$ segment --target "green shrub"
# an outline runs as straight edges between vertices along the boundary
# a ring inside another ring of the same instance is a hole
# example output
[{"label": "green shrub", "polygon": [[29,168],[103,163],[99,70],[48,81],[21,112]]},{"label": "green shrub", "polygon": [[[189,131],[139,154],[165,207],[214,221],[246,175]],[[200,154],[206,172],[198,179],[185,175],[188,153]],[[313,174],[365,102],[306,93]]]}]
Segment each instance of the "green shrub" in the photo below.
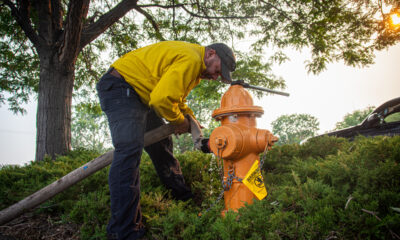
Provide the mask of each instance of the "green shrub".
[{"label": "green shrub", "polygon": [[[263,169],[268,195],[265,199],[242,208],[236,213],[230,211],[222,218],[223,199],[209,209],[217,198],[221,190],[218,164],[213,156],[196,152],[187,152],[178,156],[187,183],[191,186],[195,196],[194,200],[186,202],[174,201],[161,183],[148,156],[143,154],[141,166],[141,186],[142,190],[141,203],[145,224],[148,230],[147,236],[151,239],[330,239],[391,239],[395,234],[399,235],[400,223],[400,137],[382,137],[370,138],[360,137],[351,142],[341,138],[326,137],[313,139],[303,145],[295,144],[275,147],[266,154]],[[80,224],[80,239],[105,239],[105,228],[109,215],[109,194],[107,180],[108,167],[79,183],[45,203],[36,212],[62,215],[63,221]],[[54,161],[48,160],[22,167],[6,166],[0,170],[0,206],[4,208],[48,184],[99,155],[93,152],[79,150],[58,158]]]}]

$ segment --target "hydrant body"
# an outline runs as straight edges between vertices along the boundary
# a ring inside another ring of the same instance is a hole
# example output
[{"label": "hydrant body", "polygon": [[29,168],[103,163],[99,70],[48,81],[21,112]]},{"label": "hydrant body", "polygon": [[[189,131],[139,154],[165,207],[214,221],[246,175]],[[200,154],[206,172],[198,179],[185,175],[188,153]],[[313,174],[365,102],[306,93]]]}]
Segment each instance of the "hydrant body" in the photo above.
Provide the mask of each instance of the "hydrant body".
[{"label": "hydrant body", "polygon": [[261,116],[264,112],[262,108],[258,106],[254,106],[252,98],[248,91],[244,89],[242,85],[232,85],[224,95],[221,101],[221,107],[213,112],[212,117],[221,122],[221,126],[215,129],[211,134],[209,141],[211,151],[216,155],[218,159],[223,159],[224,179],[224,186],[225,190],[224,194],[225,208],[224,212],[230,209],[236,210],[245,205],[245,203],[251,204],[256,196],[242,181],[245,177],[253,165],[255,161],[259,159],[259,154],[267,148],[270,148],[278,139],[267,130],[259,129],[256,128],[256,118]]}]

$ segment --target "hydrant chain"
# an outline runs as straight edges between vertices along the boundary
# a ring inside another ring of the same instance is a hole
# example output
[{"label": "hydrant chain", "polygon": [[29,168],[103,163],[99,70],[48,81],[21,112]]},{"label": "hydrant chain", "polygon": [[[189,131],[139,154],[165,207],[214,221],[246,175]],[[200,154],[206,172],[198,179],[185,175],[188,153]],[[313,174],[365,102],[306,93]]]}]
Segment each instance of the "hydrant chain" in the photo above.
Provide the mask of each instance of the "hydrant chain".
[{"label": "hydrant chain", "polygon": [[223,174],[223,169],[222,160],[223,162],[222,155],[222,149],[219,149],[218,147],[217,160],[217,165],[219,169],[219,173],[221,181],[223,182],[224,172]]},{"label": "hydrant chain", "polygon": [[[234,175],[234,169],[231,170],[233,170],[233,174],[230,174],[228,179],[227,180],[227,184],[225,184],[223,175],[222,156],[222,149],[218,148],[217,157],[217,164],[220,170],[220,174],[222,187],[223,188],[216,200],[212,203],[210,207],[204,211],[205,213],[209,211],[211,209],[223,198],[224,194],[225,191],[229,191],[231,187],[233,182],[233,178],[235,178],[239,181],[242,181],[242,179]],[[199,217],[202,216],[202,213],[199,213]],[[220,164],[221,162],[221,166]]]},{"label": "hydrant chain", "polygon": [[233,167],[231,166],[230,166],[231,168],[227,171],[228,177],[226,181],[222,183],[222,184],[224,191],[229,191],[231,189],[233,182],[233,180],[237,180],[238,182],[242,182],[243,179],[235,175],[235,171]]},{"label": "hydrant chain", "polygon": [[262,167],[266,158],[266,155],[268,151],[268,145],[267,145],[264,150],[263,155],[260,159],[259,170],[261,174],[262,172]]}]

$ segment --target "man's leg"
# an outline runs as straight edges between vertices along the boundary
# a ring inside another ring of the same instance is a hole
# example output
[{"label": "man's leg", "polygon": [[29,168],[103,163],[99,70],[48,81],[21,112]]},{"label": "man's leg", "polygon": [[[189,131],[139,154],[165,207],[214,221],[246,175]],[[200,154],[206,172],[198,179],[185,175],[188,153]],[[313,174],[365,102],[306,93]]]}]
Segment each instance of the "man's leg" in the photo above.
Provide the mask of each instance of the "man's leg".
[{"label": "man's leg", "polygon": [[141,225],[140,194],[139,167],[144,141],[144,130],[148,109],[140,100],[138,96],[130,86],[122,79],[116,78],[106,73],[97,85],[101,106],[107,116],[111,133],[113,144],[115,148],[113,161],[109,173],[109,182],[111,206],[111,217],[107,229],[110,239],[136,239],[140,237],[144,234],[144,230]]},{"label": "man's leg", "polygon": [[[182,200],[187,200],[193,197],[193,195],[189,187],[185,183],[181,170],[179,162],[173,155],[173,145],[172,138],[171,136],[159,142],[153,144],[144,148],[149,155],[155,167],[157,173],[163,183],[166,187],[172,191],[172,195],[175,199]],[[149,112],[147,117],[146,132],[165,124],[165,123],[153,110]]]}]

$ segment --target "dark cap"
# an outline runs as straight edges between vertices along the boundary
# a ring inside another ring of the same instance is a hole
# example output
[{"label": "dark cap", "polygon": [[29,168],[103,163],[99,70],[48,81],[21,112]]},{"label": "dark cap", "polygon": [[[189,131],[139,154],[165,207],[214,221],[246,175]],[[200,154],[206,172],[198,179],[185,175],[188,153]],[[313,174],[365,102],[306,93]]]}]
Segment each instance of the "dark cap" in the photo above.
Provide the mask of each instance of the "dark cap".
[{"label": "dark cap", "polygon": [[221,69],[222,81],[226,83],[231,83],[232,81],[231,72],[235,71],[236,65],[236,61],[235,56],[231,48],[226,45],[227,44],[221,43],[215,43],[208,46],[206,47],[208,47],[215,50],[217,55],[220,57],[221,61]]}]

